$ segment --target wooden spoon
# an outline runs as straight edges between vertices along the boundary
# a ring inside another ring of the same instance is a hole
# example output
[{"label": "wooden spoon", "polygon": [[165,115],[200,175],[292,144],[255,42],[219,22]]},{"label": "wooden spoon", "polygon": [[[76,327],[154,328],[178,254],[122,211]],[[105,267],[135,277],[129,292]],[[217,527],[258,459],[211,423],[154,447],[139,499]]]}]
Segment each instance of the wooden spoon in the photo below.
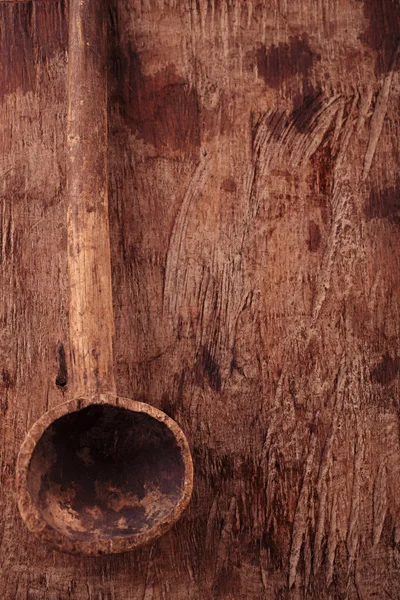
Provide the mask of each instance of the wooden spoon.
[{"label": "wooden spoon", "polygon": [[30,430],[20,450],[17,463],[17,493],[19,510],[29,530],[62,551],[95,554],[124,552],[158,537],[179,519],[190,500],[193,484],[193,467],[188,443],[179,426],[163,412],[147,404],[117,396],[113,362],[113,335],[114,331],[107,190],[107,4],[105,0],[70,0],[68,92],[68,205],[67,222],[70,299],[69,315],[70,327],[71,369],[75,398],[47,412]]}]

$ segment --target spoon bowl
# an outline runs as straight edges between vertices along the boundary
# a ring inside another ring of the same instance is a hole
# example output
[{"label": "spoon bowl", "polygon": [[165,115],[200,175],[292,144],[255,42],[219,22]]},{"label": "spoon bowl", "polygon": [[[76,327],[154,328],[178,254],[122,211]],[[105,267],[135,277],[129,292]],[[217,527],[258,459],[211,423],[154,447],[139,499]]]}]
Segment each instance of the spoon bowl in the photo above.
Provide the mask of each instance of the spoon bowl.
[{"label": "spoon bowl", "polygon": [[20,451],[17,468],[17,487],[20,511],[30,530],[63,551],[95,554],[123,552],[158,537],[177,521],[189,502],[193,484],[193,467],[188,443],[179,426],[163,412],[147,404],[119,397],[113,394],[100,394],[93,397],[81,398],[65,403],[46,413],[31,429]]}]

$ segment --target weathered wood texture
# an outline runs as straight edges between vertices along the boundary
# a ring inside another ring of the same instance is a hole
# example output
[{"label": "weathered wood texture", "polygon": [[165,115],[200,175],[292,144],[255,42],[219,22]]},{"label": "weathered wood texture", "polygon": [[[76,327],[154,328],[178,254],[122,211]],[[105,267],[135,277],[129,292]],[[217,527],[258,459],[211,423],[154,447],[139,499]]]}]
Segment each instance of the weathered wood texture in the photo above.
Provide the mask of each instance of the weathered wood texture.
[{"label": "weathered wood texture", "polygon": [[76,394],[89,394],[95,391],[116,392],[112,343],[114,332],[108,202],[107,139],[108,135],[107,82],[107,7],[102,0],[70,0],[69,7],[68,85],[67,146],[68,150],[67,177],[67,231],[69,295],[70,351],[70,370]]},{"label": "weathered wood texture", "polygon": [[1,181],[0,305],[1,511],[1,597],[7,600],[355,599],[400,597],[399,305],[400,301],[399,66],[396,46],[400,30],[400,9],[397,0],[196,0],[122,0],[110,7],[109,173],[117,386],[121,394],[149,401],[175,418],[189,437],[195,462],[195,492],[190,508],[174,530],[149,547],[122,556],[82,559],[52,552],[29,536],[17,513],[13,483],[16,454],[29,426],[46,410],[71,392],[54,381],[66,379],[64,364],[57,365],[57,346],[62,343],[68,356],[65,172],[67,6],[57,0],[0,3]]}]

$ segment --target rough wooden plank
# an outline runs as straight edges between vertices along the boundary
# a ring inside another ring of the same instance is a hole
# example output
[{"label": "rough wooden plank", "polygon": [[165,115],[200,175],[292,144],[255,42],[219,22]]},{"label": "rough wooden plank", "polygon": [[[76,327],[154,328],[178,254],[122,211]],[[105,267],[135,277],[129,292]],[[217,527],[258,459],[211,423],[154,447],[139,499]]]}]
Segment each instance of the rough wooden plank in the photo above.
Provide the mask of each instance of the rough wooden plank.
[{"label": "rough wooden plank", "polygon": [[195,496],[187,514],[172,532],[148,548],[116,557],[82,560],[53,553],[29,539],[17,515],[12,489],[14,460],[29,424],[70,392],[55,385],[57,343],[68,346],[64,186],[65,84],[65,8],[63,3],[6,4],[0,7],[2,69],[0,76],[2,137],[0,165],[1,183],[0,343],[2,594],[6,599],[163,599],[394,598],[400,595],[399,550],[400,531],[398,406],[399,386],[399,228],[398,175],[399,83],[398,62],[389,70],[399,31],[399,9],[396,0],[333,0],[277,2],[131,0],[112,5],[110,23],[114,43],[110,53],[110,201],[118,389],[126,395],[145,399],[174,417],[189,436],[195,459]]}]

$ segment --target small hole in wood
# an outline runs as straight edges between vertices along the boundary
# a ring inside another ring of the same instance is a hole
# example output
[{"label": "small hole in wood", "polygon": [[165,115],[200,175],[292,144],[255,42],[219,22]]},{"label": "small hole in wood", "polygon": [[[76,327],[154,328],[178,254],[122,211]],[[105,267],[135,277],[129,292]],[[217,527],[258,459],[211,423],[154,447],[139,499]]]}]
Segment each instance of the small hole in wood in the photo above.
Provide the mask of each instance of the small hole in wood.
[{"label": "small hole in wood", "polygon": [[68,379],[65,351],[62,343],[57,344],[57,357],[58,371],[57,376],[55,382],[58,387],[64,387],[67,385]]}]

